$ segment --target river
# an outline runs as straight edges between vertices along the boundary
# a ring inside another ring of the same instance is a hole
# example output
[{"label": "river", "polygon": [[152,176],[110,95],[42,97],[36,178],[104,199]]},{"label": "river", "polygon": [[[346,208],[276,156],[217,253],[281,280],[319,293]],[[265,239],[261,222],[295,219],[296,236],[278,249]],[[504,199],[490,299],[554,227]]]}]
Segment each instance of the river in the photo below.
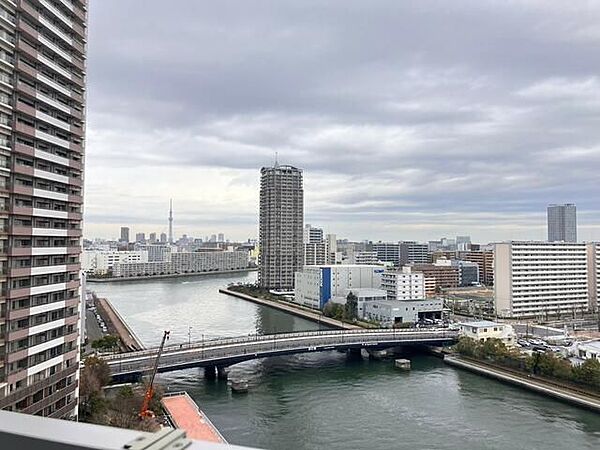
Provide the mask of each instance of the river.
[{"label": "river", "polygon": [[[249,380],[250,392],[246,395],[232,394],[224,381],[205,380],[202,369],[191,369],[160,375],[159,382],[173,391],[186,390],[207,414],[230,443],[270,449],[446,449],[600,449],[600,415],[444,365],[440,360],[427,356],[417,356],[412,359],[413,369],[409,374],[394,370],[392,362],[350,359],[337,351],[318,354],[278,357],[244,363],[231,367],[230,376]],[[180,279],[93,284],[87,285],[114,304],[146,345],[159,344],[163,329],[171,329],[171,343],[214,337],[315,329],[319,325],[287,314],[218,293],[218,288],[232,282],[255,280],[256,273],[244,275],[221,275]]]}]

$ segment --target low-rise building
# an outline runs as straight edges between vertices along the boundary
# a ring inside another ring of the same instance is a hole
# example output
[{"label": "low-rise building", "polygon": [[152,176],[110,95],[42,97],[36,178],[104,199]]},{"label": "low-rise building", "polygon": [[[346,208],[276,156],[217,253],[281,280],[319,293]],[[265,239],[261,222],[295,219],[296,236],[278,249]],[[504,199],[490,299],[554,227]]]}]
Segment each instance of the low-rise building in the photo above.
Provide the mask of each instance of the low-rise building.
[{"label": "low-rise building", "polygon": [[575,356],[579,358],[584,360],[591,359],[596,359],[600,361],[600,340],[590,340],[592,341],[579,342],[575,343]]},{"label": "low-rise building", "polygon": [[501,340],[508,348],[514,346],[516,339],[516,334],[512,326],[508,324],[504,324],[490,321],[476,321],[474,322],[464,322],[459,324],[460,335],[482,342],[484,342],[492,338]]},{"label": "low-rise building", "polygon": [[436,298],[427,299],[405,300],[402,301],[392,300],[365,302],[362,318],[366,320],[371,320],[379,322],[384,327],[391,327],[403,323],[417,323],[426,319],[442,319],[443,311],[443,300]]},{"label": "low-rise building", "polygon": [[295,273],[295,289],[294,302],[315,309],[322,309],[331,298],[345,296],[348,290],[354,290],[363,288],[380,289],[381,285],[381,277],[384,270],[381,266],[371,265],[324,265],[322,266],[305,266],[302,271]]},{"label": "low-rise building", "polygon": [[336,296],[331,298],[330,301],[336,303],[343,305],[346,304],[348,295],[352,292],[357,298],[357,314],[358,318],[364,318],[364,306],[366,302],[381,301],[385,301],[387,298],[387,294],[385,290],[380,289],[362,288],[356,289],[349,289],[343,292],[341,296]]}]

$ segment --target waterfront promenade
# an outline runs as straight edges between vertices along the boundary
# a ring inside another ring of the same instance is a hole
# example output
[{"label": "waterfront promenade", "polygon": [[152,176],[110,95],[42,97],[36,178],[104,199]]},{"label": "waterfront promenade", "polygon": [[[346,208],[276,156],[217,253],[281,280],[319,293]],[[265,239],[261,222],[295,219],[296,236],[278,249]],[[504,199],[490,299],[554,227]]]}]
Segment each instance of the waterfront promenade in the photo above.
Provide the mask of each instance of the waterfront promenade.
[{"label": "waterfront promenade", "polygon": [[595,411],[600,413],[600,397],[594,397],[581,392],[577,392],[558,385],[521,374],[484,363],[471,360],[467,360],[458,356],[453,356],[445,355],[444,362],[449,365],[463,369],[507,383],[527,389],[548,396]]},{"label": "waterfront promenade", "polygon": [[96,305],[100,313],[104,318],[110,331],[118,336],[121,341],[125,351],[138,351],[146,348],[127,323],[113,306],[107,298],[97,298]]},{"label": "waterfront promenade", "polygon": [[319,312],[302,308],[296,305],[292,305],[281,302],[259,298],[238,292],[225,288],[220,288],[218,292],[242,299],[261,305],[269,307],[315,322],[326,325],[333,328],[349,330],[356,329],[360,329],[363,327],[327,317]]}]

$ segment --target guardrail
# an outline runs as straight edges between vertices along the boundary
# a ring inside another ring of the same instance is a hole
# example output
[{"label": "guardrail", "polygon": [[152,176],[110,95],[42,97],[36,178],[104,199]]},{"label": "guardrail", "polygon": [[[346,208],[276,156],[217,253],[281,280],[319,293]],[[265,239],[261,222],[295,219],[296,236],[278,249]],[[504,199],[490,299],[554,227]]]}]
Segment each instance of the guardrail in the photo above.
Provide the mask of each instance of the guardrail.
[{"label": "guardrail", "polygon": [[[375,329],[377,330],[344,330],[285,333],[270,335],[257,335],[248,337],[217,339],[206,342],[202,345],[170,346],[163,352],[159,365],[159,370],[180,367],[193,364],[206,365],[229,361],[241,361],[281,353],[295,353],[327,350],[348,347],[391,346],[406,343],[421,343],[444,342],[456,340],[458,336],[458,331],[445,329],[407,330]],[[156,354],[155,350],[142,351],[104,357],[114,374],[143,373],[151,368]]]}]

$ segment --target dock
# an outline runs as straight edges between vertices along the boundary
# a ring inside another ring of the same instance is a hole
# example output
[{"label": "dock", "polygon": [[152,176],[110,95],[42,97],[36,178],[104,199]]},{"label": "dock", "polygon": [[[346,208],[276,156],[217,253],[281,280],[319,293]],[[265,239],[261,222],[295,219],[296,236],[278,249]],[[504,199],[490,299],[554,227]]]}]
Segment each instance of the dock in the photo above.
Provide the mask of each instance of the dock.
[{"label": "dock", "polygon": [[115,333],[120,339],[123,345],[125,351],[133,351],[144,350],[145,347],[141,341],[109,301],[104,298],[96,298],[96,305],[100,314],[105,321],[111,333]]},{"label": "dock", "polygon": [[227,444],[226,440],[193,400],[186,392],[165,393],[161,401],[163,407],[174,427],[185,431],[188,439],[206,441],[216,443]]}]

